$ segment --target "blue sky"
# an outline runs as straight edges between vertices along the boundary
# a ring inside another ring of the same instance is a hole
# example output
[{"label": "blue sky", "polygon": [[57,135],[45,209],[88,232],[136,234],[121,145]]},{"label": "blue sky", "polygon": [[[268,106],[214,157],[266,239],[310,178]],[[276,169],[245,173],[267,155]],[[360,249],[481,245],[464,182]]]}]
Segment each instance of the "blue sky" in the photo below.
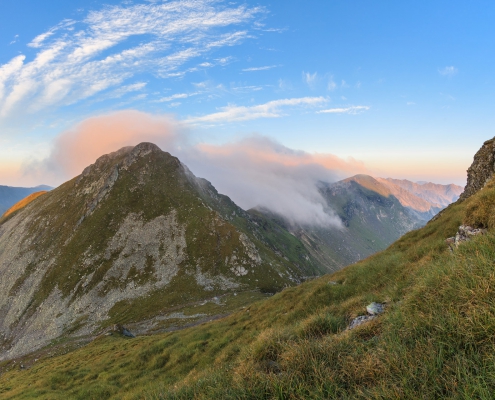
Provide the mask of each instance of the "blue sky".
[{"label": "blue sky", "polygon": [[482,142],[494,136],[494,94],[495,2],[437,1],[433,2],[307,1],[238,2],[199,0],[171,1],[49,1],[0,1],[0,184],[19,185],[41,183],[59,184],[61,180],[41,174],[30,175],[26,165],[50,156],[57,138],[76,124],[88,118],[123,110],[135,110],[154,115],[169,114],[187,132],[192,142],[221,146],[255,134],[267,137],[293,151],[329,154],[362,161],[370,173],[380,176],[463,184],[467,167]]}]

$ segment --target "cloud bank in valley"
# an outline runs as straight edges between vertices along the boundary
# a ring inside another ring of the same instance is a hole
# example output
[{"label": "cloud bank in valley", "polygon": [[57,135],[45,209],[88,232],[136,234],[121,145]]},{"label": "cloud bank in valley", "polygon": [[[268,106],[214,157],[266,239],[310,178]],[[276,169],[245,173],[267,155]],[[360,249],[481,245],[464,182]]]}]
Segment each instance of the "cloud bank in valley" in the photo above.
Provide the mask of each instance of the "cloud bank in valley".
[{"label": "cloud bank in valley", "polygon": [[49,174],[60,181],[74,177],[101,155],[145,141],[152,142],[179,158],[196,175],[209,180],[222,193],[227,195],[244,209],[260,206],[281,214],[293,223],[304,224],[339,225],[339,220],[325,204],[315,185],[319,181],[331,182],[356,173],[366,172],[365,165],[353,159],[344,160],[332,154],[312,153],[291,149],[266,137],[250,136],[235,142],[216,145],[192,142],[186,126],[169,116],[158,116],[136,111],[128,110],[87,119],[61,134],[55,141],[50,155],[47,159],[29,165],[26,172],[43,176]]}]

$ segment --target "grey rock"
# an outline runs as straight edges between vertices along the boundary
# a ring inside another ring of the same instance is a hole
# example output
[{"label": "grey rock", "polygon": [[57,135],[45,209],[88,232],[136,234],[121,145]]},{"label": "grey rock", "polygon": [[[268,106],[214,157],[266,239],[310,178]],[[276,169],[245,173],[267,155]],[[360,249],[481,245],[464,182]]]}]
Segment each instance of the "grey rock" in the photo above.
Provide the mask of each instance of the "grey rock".
[{"label": "grey rock", "polygon": [[471,240],[472,237],[485,234],[487,229],[476,229],[466,225],[461,225],[458,230],[455,236],[446,239],[446,244],[448,245],[451,252],[457,248],[461,243]]},{"label": "grey rock", "polygon": [[461,202],[483,188],[493,176],[495,169],[495,137],[485,142],[475,156],[472,164],[467,171],[468,174],[466,187],[460,197]]},{"label": "grey rock", "polygon": [[360,316],[353,319],[349,325],[347,329],[348,330],[354,329],[355,328],[377,317],[374,315],[363,315],[365,316]]},{"label": "grey rock", "polygon": [[136,336],[130,332],[127,328],[119,324],[115,324],[117,325],[114,325],[114,331],[123,335],[124,336],[128,337],[133,338]]},{"label": "grey rock", "polygon": [[377,315],[383,313],[384,309],[384,305],[380,303],[373,302],[366,307],[368,314],[373,315]]}]

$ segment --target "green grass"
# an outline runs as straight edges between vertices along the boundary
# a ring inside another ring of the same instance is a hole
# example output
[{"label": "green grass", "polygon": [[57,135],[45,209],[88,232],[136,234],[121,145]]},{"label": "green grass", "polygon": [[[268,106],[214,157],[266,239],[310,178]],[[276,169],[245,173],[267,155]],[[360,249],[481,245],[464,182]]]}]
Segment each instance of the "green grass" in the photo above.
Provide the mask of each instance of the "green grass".
[{"label": "green grass", "polygon": [[[463,203],[452,205],[438,218],[421,229],[408,233],[384,251],[336,273],[286,289],[267,300],[256,302],[226,318],[176,332],[129,339],[117,336],[103,337],[80,349],[61,356],[40,360],[27,370],[12,370],[0,376],[0,398],[171,399],[252,399],[399,398],[404,399],[431,398],[493,398],[495,385],[495,231],[461,245],[453,255],[448,250],[444,239],[453,236],[462,223],[491,227],[489,220],[492,213],[480,210],[475,219],[472,214],[481,207],[491,210],[495,201],[495,187],[490,185]],[[365,306],[372,301],[387,303],[385,314],[351,331],[344,330],[351,319],[365,313]]]}]

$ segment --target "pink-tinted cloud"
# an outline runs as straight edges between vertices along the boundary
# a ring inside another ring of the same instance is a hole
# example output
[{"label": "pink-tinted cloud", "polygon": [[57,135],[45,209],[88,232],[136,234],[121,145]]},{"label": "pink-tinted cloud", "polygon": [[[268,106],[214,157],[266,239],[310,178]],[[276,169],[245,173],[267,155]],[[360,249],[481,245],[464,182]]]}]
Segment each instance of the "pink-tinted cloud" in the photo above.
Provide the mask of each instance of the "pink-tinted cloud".
[{"label": "pink-tinted cloud", "polygon": [[357,173],[367,172],[363,164],[353,160],[346,161],[330,154],[313,154],[288,148],[266,137],[253,136],[236,142],[220,145],[201,144],[195,147],[195,156],[186,158],[192,170],[201,172],[202,176],[210,180],[219,191],[228,195],[238,204],[245,209],[258,206],[262,206],[282,215],[295,224],[339,225],[339,220],[331,209],[329,209],[317,188],[318,181],[332,182]]},{"label": "pink-tinted cloud", "polygon": [[339,224],[338,220],[320,195],[315,184],[319,181],[331,182],[353,174],[367,172],[363,164],[354,160],[345,160],[330,154],[313,154],[288,148],[266,137],[252,136],[236,142],[221,145],[191,144],[183,125],[169,116],[160,116],[129,110],[87,119],[61,134],[55,141],[50,156],[43,161],[30,164],[27,170],[31,175],[37,174],[43,182],[51,181],[43,177],[51,176],[61,182],[77,175],[100,156],[117,150],[125,146],[132,146],[144,141],[152,142],[176,156],[198,176],[208,179],[221,192],[231,197],[237,204],[246,209],[258,206],[265,207],[284,216],[294,223],[323,224]]},{"label": "pink-tinted cloud", "polygon": [[184,137],[184,134],[179,135],[180,130],[177,123],[170,117],[152,115],[132,110],[127,110],[106,115],[88,118],[60,135],[55,140],[52,151],[49,157],[40,163],[30,164],[27,170],[30,174],[34,172],[40,175],[51,175],[49,179],[54,177],[64,181],[80,174],[85,167],[93,163],[100,156],[117,150],[126,146],[133,146],[141,142],[146,141],[155,143],[161,147],[173,150]]}]

